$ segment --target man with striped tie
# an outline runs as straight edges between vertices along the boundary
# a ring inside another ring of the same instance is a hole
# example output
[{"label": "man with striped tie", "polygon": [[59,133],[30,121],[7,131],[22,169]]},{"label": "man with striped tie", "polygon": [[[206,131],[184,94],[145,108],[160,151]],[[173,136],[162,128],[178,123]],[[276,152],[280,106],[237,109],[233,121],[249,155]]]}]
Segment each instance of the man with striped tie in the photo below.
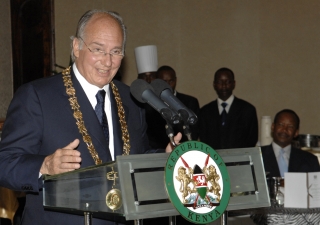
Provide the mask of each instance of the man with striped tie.
[{"label": "man with striped tie", "polygon": [[258,123],[256,110],[254,106],[248,102],[233,95],[233,90],[235,89],[236,83],[234,74],[232,70],[228,68],[221,68],[216,71],[214,76],[213,87],[219,98],[205,105],[200,109],[199,118],[199,137],[201,141],[211,146],[212,148],[217,149],[243,148],[256,146],[258,139]]},{"label": "man with striped tie", "polygon": [[265,170],[267,172],[269,172],[269,177],[284,177],[284,172],[313,172],[320,171],[319,163],[317,157],[310,153],[296,148],[291,145],[293,139],[298,136],[299,132],[299,128],[300,120],[297,114],[292,110],[288,109],[284,109],[276,114],[271,129],[273,141],[270,145],[261,147]]}]

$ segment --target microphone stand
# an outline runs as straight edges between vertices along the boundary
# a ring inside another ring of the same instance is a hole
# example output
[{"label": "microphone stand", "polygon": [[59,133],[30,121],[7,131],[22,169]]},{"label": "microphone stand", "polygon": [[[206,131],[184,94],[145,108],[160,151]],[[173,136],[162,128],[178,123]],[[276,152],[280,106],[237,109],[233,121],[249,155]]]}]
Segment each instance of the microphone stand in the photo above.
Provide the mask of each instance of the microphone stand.
[{"label": "microphone stand", "polygon": [[177,145],[174,140],[174,131],[170,123],[169,124],[167,120],[167,124],[165,125],[167,136],[169,137],[170,141],[171,144],[175,147],[177,147]]},{"label": "microphone stand", "polygon": [[183,129],[184,133],[187,137],[188,141],[191,141],[192,139],[191,135],[191,131],[189,125],[187,124],[188,125],[183,125]]},{"label": "microphone stand", "polygon": [[[172,125],[171,125],[173,120],[173,123],[177,123],[177,121],[173,119],[172,118],[167,112],[163,112],[161,113],[162,117],[166,120],[166,126],[165,124],[166,132],[166,133],[170,140],[170,142],[175,148],[177,145],[174,140],[174,131]],[[179,110],[178,113],[181,119],[182,117],[183,127],[183,131],[189,141],[192,140],[191,131],[190,127],[189,126],[189,115],[187,111],[183,109]]]},{"label": "microphone stand", "polygon": [[181,117],[184,124],[183,127],[184,134],[186,135],[189,141],[192,140],[190,127],[189,126],[189,115],[187,111],[183,109],[180,109],[178,112],[180,116]]},{"label": "microphone stand", "polygon": [[170,140],[170,142],[175,148],[177,145],[174,141],[174,131],[171,124],[176,124],[180,122],[180,116],[179,118],[178,114],[174,115],[172,115],[171,111],[170,111],[166,109],[161,109],[160,113],[163,118],[165,119],[166,123],[165,127],[166,129],[166,133]]},{"label": "microphone stand", "polygon": [[[174,131],[172,126],[172,122],[174,124],[178,123],[182,118],[183,124],[184,122],[183,129],[184,133],[187,137],[189,141],[192,140],[190,127],[189,126],[189,114],[186,110],[182,109],[178,111],[180,117],[178,122],[177,119],[176,119],[172,117],[171,113],[165,111],[160,112],[162,116],[166,121],[166,126],[165,124],[166,132],[166,133],[170,140],[170,143],[175,147],[179,146],[175,143],[174,138]],[[170,216],[169,219],[169,225],[176,225],[176,216]]]}]

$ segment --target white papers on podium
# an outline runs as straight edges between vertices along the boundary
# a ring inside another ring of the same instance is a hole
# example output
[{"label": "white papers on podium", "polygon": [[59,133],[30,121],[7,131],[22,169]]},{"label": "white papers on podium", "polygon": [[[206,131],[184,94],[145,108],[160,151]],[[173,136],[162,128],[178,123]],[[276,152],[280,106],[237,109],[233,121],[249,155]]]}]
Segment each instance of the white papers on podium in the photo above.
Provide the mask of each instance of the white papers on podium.
[{"label": "white papers on podium", "polygon": [[308,172],[309,194],[309,208],[316,208],[320,207],[320,173],[318,172],[310,172],[309,174]]},{"label": "white papers on podium", "polygon": [[284,207],[295,208],[308,208],[308,202],[307,195],[308,197],[307,190],[308,192],[307,185],[307,174],[305,173],[285,173],[285,180],[284,178],[285,184],[284,183],[285,188],[285,192]]},{"label": "white papers on podium", "polygon": [[320,207],[320,172],[300,173],[293,173],[285,173],[285,194],[284,207],[291,208],[316,208]]}]

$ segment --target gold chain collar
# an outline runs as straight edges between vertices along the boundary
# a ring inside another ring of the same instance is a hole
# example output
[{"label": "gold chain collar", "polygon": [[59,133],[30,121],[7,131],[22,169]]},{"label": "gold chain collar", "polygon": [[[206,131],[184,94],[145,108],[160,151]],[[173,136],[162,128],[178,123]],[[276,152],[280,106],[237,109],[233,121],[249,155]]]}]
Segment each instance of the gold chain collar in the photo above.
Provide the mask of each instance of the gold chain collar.
[{"label": "gold chain collar", "polygon": [[[80,106],[78,103],[74,87],[71,79],[70,70],[71,66],[62,71],[64,85],[66,88],[66,93],[68,94],[69,98],[70,105],[74,112],[73,115],[76,120],[76,123],[85,143],[86,143],[88,149],[91,155],[94,160],[96,165],[102,164],[102,160],[99,157],[93,145],[92,140],[86,128],[82,117],[82,113],[80,110]],[[115,97],[116,102],[118,111],[119,120],[121,127],[122,135],[122,139],[124,143],[123,148],[123,155],[129,155],[130,149],[130,143],[128,130],[127,125],[125,119],[125,114],[122,103],[121,98],[119,94],[118,89],[111,80],[110,85],[112,90]]]}]

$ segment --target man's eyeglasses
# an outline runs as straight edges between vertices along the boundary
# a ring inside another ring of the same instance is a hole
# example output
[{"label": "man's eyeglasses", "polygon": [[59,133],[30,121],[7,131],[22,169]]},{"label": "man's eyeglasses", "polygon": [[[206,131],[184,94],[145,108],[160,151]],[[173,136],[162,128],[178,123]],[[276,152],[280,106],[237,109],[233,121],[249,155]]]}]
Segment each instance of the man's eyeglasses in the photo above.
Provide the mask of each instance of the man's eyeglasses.
[{"label": "man's eyeglasses", "polygon": [[123,54],[121,49],[114,49],[109,52],[109,53],[104,51],[99,48],[94,48],[92,49],[88,47],[88,46],[80,36],[79,40],[80,38],[82,41],[86,46],[90,52],[94,55],[98,57],[102,57],[107,55],[108,53],[113,59],[117,60],[121,60],[124,56],[124,54]]}]

